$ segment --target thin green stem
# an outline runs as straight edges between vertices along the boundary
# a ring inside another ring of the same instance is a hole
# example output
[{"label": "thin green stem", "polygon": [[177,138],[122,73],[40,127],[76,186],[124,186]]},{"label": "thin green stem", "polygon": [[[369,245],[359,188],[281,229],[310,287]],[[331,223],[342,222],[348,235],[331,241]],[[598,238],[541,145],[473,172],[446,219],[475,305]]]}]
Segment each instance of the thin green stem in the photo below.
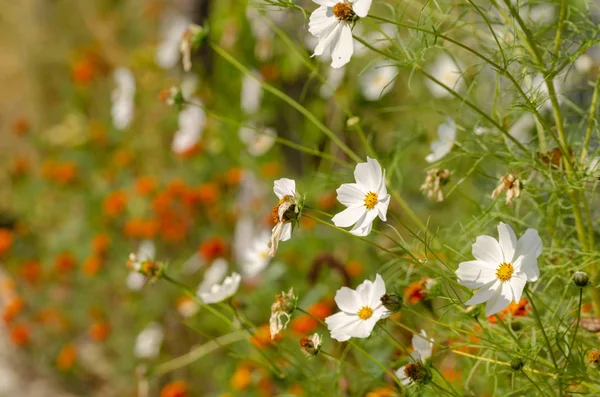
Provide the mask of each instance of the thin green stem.
[{"label": "thin green stem", "polygon": [[556,370],[559,370],[558,364],[552,350],[552,346],[546,333],[545,329],[541,320],[540,314],[533,300],[528,288],[525,288],[525,292],[528,298],[533,310],[534,316],[536,320],[544,338],[548,348],[549,354]]},{"label": "thin green stem", "polygon": [[571,341],[569,345],[569,352],[566,359],[565,366],[565,368],[568,364],[570,358],[574,349],[574,344],[576,340],[576,336],[578,331],[581,315],[582,302],[583,288],[579,288],[579,298],[577,316],[575,327]]}]

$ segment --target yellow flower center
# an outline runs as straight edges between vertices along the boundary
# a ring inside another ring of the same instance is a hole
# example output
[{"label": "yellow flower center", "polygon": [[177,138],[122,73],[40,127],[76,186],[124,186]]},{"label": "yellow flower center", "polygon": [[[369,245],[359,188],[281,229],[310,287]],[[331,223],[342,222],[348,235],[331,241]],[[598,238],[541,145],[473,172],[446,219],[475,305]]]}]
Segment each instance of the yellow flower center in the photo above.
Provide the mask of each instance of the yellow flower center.
[{"label": "yellow flower center", "polygon": [[369,192],[365,197],[364,204],[366,208],[370,210],[374,208],[378,202],[378,197],[377,193],[371,192]]},{"label": "yellow flower center", "polygon": [[373,314],[373,310],[369,307],[367,306],[363,306],[358,312],[357,314],[360,319],[365,320],[369,319],[372,315]]},{"label": "yellow flower center", "polygon": [[333,13],[339,21],[351,22],[355,15],[351,5],[345,2],[341,2],[336,4],[333,8]]},{"label": "yellow flower center", "polygon": [[497,270],[496,275],[499,280],[503,282],[510,280],[514,271],[512,264],[508,263],[502,263]]}]

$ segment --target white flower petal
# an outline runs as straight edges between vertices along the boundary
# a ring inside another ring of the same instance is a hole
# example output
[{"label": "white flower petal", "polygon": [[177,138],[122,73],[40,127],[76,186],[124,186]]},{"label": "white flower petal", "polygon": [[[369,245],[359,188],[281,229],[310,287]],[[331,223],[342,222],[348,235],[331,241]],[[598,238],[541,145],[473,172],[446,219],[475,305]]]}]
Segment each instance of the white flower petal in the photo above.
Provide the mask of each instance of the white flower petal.
[{"label": "white flower petal", "polygon": [[517,274],[519,275],[514,275],[508,283],[505,283],[510,285],[512,295],[512,299],[516,304],[521,300],[522,294],[527,281],[525,274]]},{"label": "white flower petal", "polygon": [[514,254],[517,247],[517,239],[515,234],[512,228],[508,225],[504,223],[500,222],[498,226],[499,239],[499,243],[504,257],[504,262],[509,263],[513,263],[514,259]]},{"label": "white flower petal", "polygon": [[332,59],[331,67],[335,68],[339,68],[343,66],[349,62],[351,57],[353,53],[353,40],[352,32],[351,28],[349,24],[344,22],[340,22],[339,25],[341,26],[338,40],[334,45],[331,53]]},{"label": "white flower petal", "polygon": [[487,301],[492,298],[492,297],[501,286],[499,285],[500,281],[496,280],[490,282],[479,289],[472,298],[465,302],[465,305],[476,305]]},{"label": "white flower petal", "polygon": [[347,287],[341,287],[336,293],[334,300],[339,308],[343,311],[349,313],[356,314],[360,310],[363,305],[361,300],[355,291]]},{"label": "white flower petal", "polygon": [[367,163],[358,163],[355,168],[354,175],[356,181],[358,185],[364,186],[368,191],[373,192],[377,192],[382,182],[383,174],[381,167],[378,161],[367,156]]},{"label": "white flower petal", "polygon": [[486,316],[490,316],[499,312],[508,306],[512,300],[512,293],[510,290],[510,286],[508,286],[507,283],[502,283],[506,285],[502,285],[495,291],[493,295],[488,301],[486,305]]},{"label": "white flower petal", "polygon": [[353,10],[357,16],[361,18],[366,17],[368,13],[371,6],[372,0],[354,0],[352,6]]},{"label": "white flower petal", "polygon": [[496,270],[492,269],[484,262],[478,260],[469,261],[460,263],[456,273],[459,279],[460,284],[473,289],[479,288],[488,283],[496,279]]},{"label": "white flower petal", "polygon": [[359,184],[355,183],[347,183],[342,185],[336,190],[337,194],[337,200],[342,204],[348,207],[360,205],[364,205],[365,197],[368,192]]},{"label": "white flower petal", "polygon": [[295,181],[291,179],[286,178],[282,178],[275,181],[274,184],[274,192],[279,199],[289,195],[290,196],[296,196],[296,188]]},{"label": "white flower petal", "polygon": [[488,264],[490,268],[495,269],[504,261],[504,256],[501,249],[500,245],[497,240],[489,236],[478,236],[475,242],[472,247],[472,253],[475,258],[479,260]]},{"label": "white flower petal", "polygon": [[338,227],[348,227],[358,222],[362,218],[364,217],[367,211],[364,206],[357,206],[353,207],[349,207],[337,214],[332,218],[333,223]]}]

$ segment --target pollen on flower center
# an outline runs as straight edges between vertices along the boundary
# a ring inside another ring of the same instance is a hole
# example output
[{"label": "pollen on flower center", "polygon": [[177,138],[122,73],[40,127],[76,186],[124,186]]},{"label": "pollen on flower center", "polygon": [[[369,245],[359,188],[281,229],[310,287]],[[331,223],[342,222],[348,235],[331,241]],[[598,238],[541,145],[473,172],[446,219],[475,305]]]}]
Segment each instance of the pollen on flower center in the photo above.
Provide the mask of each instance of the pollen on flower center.
[{"label": "pollen on flower center", "polygon": [[502,263],[497,270],[496,275],[499,280],[503,282],[510,280],[514,271],[513,265],[510,263]]},{"label": "pollen on flower center", "polygon": [[336,4],[333,8],[333,13],[339,21],[351,22],[355,16],[355,14],[350,4],[343,2],[341,2]]},{"label": "pollen on flower center", "polygon": [[358,312],[357,314],[360,319],[365,320],[369,319],[373,314],[373,310],[369,307],[367,306],[363,306]]},{"label": "pollen on flower center", "polygon": [[365,207],[370,210],[374,208],[378,202],[378,197],[377,193],[371,192],[370,192],[366,194],[364,202]]}]

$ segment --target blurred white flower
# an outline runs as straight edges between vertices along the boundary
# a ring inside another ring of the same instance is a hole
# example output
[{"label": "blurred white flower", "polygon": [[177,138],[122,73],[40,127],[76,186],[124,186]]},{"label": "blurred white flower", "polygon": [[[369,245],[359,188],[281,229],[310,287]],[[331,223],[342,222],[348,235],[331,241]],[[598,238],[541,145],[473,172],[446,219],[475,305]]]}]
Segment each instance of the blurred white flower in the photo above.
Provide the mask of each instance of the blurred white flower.
[{"label": "blurred white flower", "polygon": [[227,260],[220,258],[214,260],[209,268],[205,272],[204,278],[197,291],[197,296],[206,304],[217,303],[227,299],[235,294],[238,290],[241,279],[241,277],[238,273],[234,272],[229,276],[225,277],[228,267]]},{"label": "blurred white flower", "polygon": [[486,316],[492,315],[506,308],[512,301],[519,302],[526,282],[535,282],[539,277],[539,269],[536,261],[542,251],[542,242],[536,230],[529,228],[518,241],[512,228],[508,225],[501,222],[498,227],[499,241],[489,236],[479,236],[472,247],[472,253],[476,260],[460,263],[456,273],[460,284],[472,289],[478,289],[474,296],[464,304],[469,305],[476,305],[487,301]]},{"label": "blurred white flower", "polygon": [[[464,80],[462,77],[463,70],[464,68],[460,65],[450,56],[444,53],[438,56],[431,66],[430,64],[428,71],[432,76],[446,86],[458,92],[464,87]],[[447,98],[453,96],[447,90],[438,84],[428,79],[427,78],[426,83],[433,96],[437,98]]]},{"label": "blurred white flower", "polygon": [[348,63],[353,53],[353,40],[351,24],[359,17],[365,17],[368,13],[372,0],[352,0],[348,1],[328,0],[312,0],[320,6],[311,14],[309,22],[309,32],[319,39],[313,56],[320,56],[324,54],[325,50],[329,50],[331,55],[332,60],[331,67],[338,68]]},{"label": "blurred white flower", "polygon": [[133,119],[134,113],[134,102],[136,87],[134,76],[130,70],[123,67],[119,67],[114,71],[113,75],[116,87],[112,92],[112,105],[111,112],[113,123],[116,129],[123,130],[129,127]]},{"label": "blurred white flower", "polygon": [[241,91],[241,108],[244,113],[248,115],[256,114],[259,110],[261,105],[263,90],[260,82],[262,79],[258,73],[254,70],[253,74],[255,77],[246,75],[243,77]]},{"label": "blurred white flower", "polygon": [[151,359],[156,357],[159,355],[164,336],[163,329],[161,325],[155,322],[152,322],[146,326],[146,328],[139,333],[136,339],[134,349],[134,353],[137,358],[146,359]]},{"label": "blurred white flower", "polygon": [[200,140],[206,123],[206,115],[202,107],[202,103],[199,98],[193,98],[189,100],[190,104],[185,107],[179,114],[178,122],[179,128],[175,134],[172,144],[172,151],[178,154],[184,154],[193,149]]},{"label": "blurred white flower", "polygon": [[377,160],[367,157],[367,163],[358,163],[355,168],[354,175],[356,183],[352,183],[342,184],[337,190],[337,198],[339,202],[347,207],[345,210],[335,215],[332,220],[337,227],[347,227],[355,225],[349,232],[357,236],[365,236],[369,234],[372,229],[372,224],[377,215],[382,221],[386,222],[386,215],[390,200],[390,195],[387,193],[385,177],[385,170],[383,170]]},{"label": "blurred white flower", "polygon": [[345,287],[340,288],[335,295],[335,302],[341,311],[324,319],[333,338],[340,342],[346,341],[353,337],[358,338],[364,338],[368,337],[379,320],[388,316],[389,312],[383,306],[381,302],[381,298],[386,292],[385,283],[379,274],[377,274],[374,282],[367,280],[363,281],[355,290]]},{"label": "blurred white flower", "polygon": [[521,17],[533,26],[546,25],[553,23],[555,19],[556,7],[554,4],[543,4],[539,3],[541,4],[537,4],[524,7],[519,7],[519,13]]},{"label": "blurred white flower", "polygon": [[252,125],[247,126],[243,126],[239,129],[238,134],[241,141],[245,144],[250,155],[257,157],[262,155],[269,151],[274,144],[277,134],[275,130],[271,128],[261,128],[260,130]]},{"label": "blurred white flower", "polygon": [[297,213],[298,209],[298,202],[299,198],[296,189],[295,181],[287,178],[282,178],[274,182],[274,192],[279,199],[278,203],[273,210],[273,220],[276,223],[272,231],[269,243],[269,255],[273,257],[278,249],[279,241],[286,241],[291,238],[292,230],[292,219],[290,219],[290,213]]},{"label": "blurred white flower", "polygon": [[373,101],[378,100],[389,92],[393,87],[395,79],[398,73],[398,68],[384,61],[380,61],[371,66],[371,68],[360,77],[360,83],[362,93],[366,100]]},{"label": "blurred white flower", "polygon": [[508,134],[514,137],[516,140],[525,145],[529,144],[533,139],[531,132],[535,126],[535,118],[533,114],[529,113],[523,113],[520,117],[510,128],[508,131]]},{"label": "blurred white flower", "polygon": [[345,68],[336,68],[328,67],[326,81],[321,87],[320,90],[320,96],[325,99],[330,98],[340,86],[343,80],[345,73]]},{"label": "blurred white flower", "polygon": [[200,293],[199,296],[202,301],[206,304],[218,303],[227,299],[234,295],[238,290],[241,279],[241,276],[235,272],[230,275],[226,277],[221,284],[213,284],[210,288],[208,292]]},{"label": "blurred white flower", "polygon": [[161,40],[157,46],[156,55],[156,61],[159,66],[164,69],[170,69],[178,64],[180,57],[180,44],[183,34],[192,21],[177,12],[169,11],[165,16],[161,24]]},{"label": "blurred white flower", "polygon": [[429,163],[433,163],[445,157],[451,150],[456,139],[456,125],[453,119],[448,117],[446,123],[439,126],[437,132],[438,140],[433,142],[430,146],[432,153],[426,156],[425,160]]},{"label": "blurred white flower", "polygon": [[412,362],[401,368],[396,371],[396,375],[401,381],[404,386],[407,386],[414,382],[418,382],[423,380],[423,375],[427,374],[422,365],[432,356],[433,346],[433,339],[428,339],[426,332],[422,329],[420,335],[415,334],[412,339],[412,343],[414,351],[411,355]]},{"label": "blurred white flower", "polygon": [[265,269],[269,263],[271,259],[269,255],[269,246],[270,234],[268,231],[264,231],[259,234],[254,236],[251,245],[243,256],[240,263],[242,274],[246,277],[251,278],[255,277]]}]

